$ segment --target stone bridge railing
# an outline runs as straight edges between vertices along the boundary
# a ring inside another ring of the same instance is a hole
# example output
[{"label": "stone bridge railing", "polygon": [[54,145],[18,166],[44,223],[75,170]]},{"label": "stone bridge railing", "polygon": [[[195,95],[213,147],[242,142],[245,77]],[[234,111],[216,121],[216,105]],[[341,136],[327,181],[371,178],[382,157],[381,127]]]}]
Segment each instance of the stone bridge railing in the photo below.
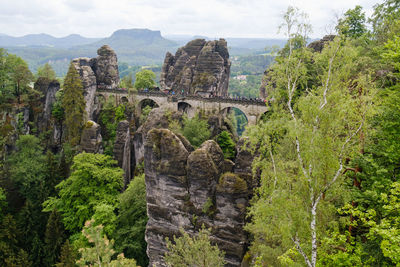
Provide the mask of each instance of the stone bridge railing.
[{"label": "stone bridge railing", "polygon": [[[265,106],[266,104],[264,100],[260,99],[249,98],[241,97],[236,98],[215,96],[213,97],[203,97],[198,95],[176,94],[167,93],[160,91],[145,91],[141,90],[133,93],[134,94],[143,96],[147,96],[152,97],[150,96],[165,97],[171,97],[174,102],[182,101],[186,99],[191,100],[220,103],[229,103],[243,105],[254,105]],[[128,90],[123,88],[109,89],[102,88],[98,88],[98,92],[116,93],[121,94],[128,94]]]}]

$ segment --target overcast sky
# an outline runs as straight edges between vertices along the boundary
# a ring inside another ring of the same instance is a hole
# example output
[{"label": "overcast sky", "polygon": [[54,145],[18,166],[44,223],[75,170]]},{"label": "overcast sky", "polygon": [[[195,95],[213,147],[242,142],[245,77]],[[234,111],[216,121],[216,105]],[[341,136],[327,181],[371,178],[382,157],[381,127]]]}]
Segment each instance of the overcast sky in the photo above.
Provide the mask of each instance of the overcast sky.
[{"label": "overcast sky", "polygon": [[205,35],[212,38],[217,37],[252,37],[269,38],[280,37],[277,33],[277,28],[281,21],[282,15],[289,5],[295,6],[308,13],[313,29],[312,37],[321,37],[332,29],[336,16],[357,5],[362,5],[367,15],[371,14],[373,5],[383,0],[0,0],[0,33],[17,36],[33,33],[47,33],[59,37],[74,33],[80,34],[87,37],[107,37],[117,29],[146,28],[153,30],[160,30],[163,35],[174,34]]}]

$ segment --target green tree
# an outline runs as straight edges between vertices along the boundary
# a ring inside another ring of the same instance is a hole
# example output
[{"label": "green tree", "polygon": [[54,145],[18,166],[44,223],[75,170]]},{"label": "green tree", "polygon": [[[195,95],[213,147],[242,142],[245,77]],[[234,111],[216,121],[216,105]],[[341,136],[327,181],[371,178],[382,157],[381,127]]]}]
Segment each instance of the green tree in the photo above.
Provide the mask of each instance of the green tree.
[{"label": "green tree", "polygon": [[200,118],[198,114],[191,119],[187,118],[189,117],[184,117],[184,125],[182,133],[189,141],[193,146],[197,148],[198,147],[205,141],[209,139],[211,135],[211,133],[208,127],[208,124],[206,120]]},{"label": "green tree", "polygon": [[344,35],[352,38],[356,38],[361,36],[365,33],[367,32],[366,23],[365,13],[362,12],[362,7],[358,5],[353,9],[350,9],[345,13],[343,18],[340,19],[338,24],[336,28],[340,33]]},{"label": "green tree", "polygon": [[133,88],[134,86],[133,79],[133,75],[134,74],[130,73],[129,74],[125,76],[121,79],[121,84],[119,85],[123,88]]},{"label": "green tree", "polygon": [[[328,244],[334,244],[341,240],[349,239],[352,241],[342,245],[347,251],[334,250],[330,245],[327,255],[323,255],[323,263],[328,262],[338,263],[337,259],[350,260],[357,254],[362,264],[374,266],[391,266],[396,264],[397,260],[395,256],[396,246],[393,242],[399,235],[396,223],[393,217],[397,216],[395,207],[398,195],[398,186],[397,181],[399,173],[398,164],[400,160],[400,145],[398,141],[400,137],[400,87],[397,79],[391,82],[383,84],[384,87],[380,89],[374,100],[375,104],[375,115],[368,119],[369,127],[365,134],[365,144],[361,152],[350,162],[355,168],[350,168],[348,174],[352,179],[354,185],[351,191],[351,201],[339,210],[342,216],[350,217],[343,225],[344,230],[339,228],[334,233],[333,237],[326,239]],[[390,67],[395,72],[388,75],[396,77],[400,60],[398,56],[399,47],[395,45],[397,41],[395,36],[394,40],[389,40],[380,46],[375,44],[375,49],[380,52],[374,60],[379,62],[381,56],[382,64]]]},{"label": "green tree", "polygon": [[16,184],[22,196],[36,204],[40,204],[44,199],[46,192],[44,192],[45,185],[46,170],[45,166],[46,158],[43,154],[43,149],[40,144],[40,140],[36,137],[31,135],[23,135],[17,140],[16,144],[17,150],[9,156],[8,162],[10,169],[9,171],[11,180]]},{"label": "green tree", "polygon": [[234,159],[236,152],[235,146],[236,146],[232,139],[230,134],[226,131],[222,131],[217,137],[217,142],[221,148],[224,154],[224,157],[227,159]]},{"label": "green tree", "polygon": [[164,259],[168,266],[181,267],[191,266],[212,267],[221,267],[225,265],[224,255],[225,253],[219,249],[217,245],[212,245],[209,238],[210,234],[210,230],[205,229],[204,224],[198,234],[192,237],[181,229],[181,237],[174,237],[173,244],[167,237],[167,248],[169,251],[165,254]]},{"label": "green tree", "polygon": [[386,0],[379,4],[374,5],[374,12],[372,16],[369,21],[372,23],[374,36],[372,37],[380,43],[384,43],[389,39],[399,34],[400,30],[400,2],[397,0]]},{"label": "green tree", "polygon": [[46,257],[45,261],[47,266],[54,266],[56,260],[60,257],[62,246],[64,242],[65,238],[64,227],[63,227],[60,214],[55,210],[53,210],[49,217],[46,228],[44,242],[45,240],[45,247]]},{"label": "green tree", "polygon": [[135,267],[136,263],[134,259],[126,259],[122,253],[118,255],[117,259],[111,260],[115,252],[113,248],[114,242],[113,240],[109,241],[107,236],[103,235],[103,229],[102,225],[95,226],[93,220],[86,222],[82,232],[87,239],[91,245],[90,247],[80,248],[81,257],[76,263],[80,266],[98,266],[96,267],[107,266],[113,267],[126,266]]},{"label": "green tree", "polygon": [[34,77],[33,76],[33,75],[29,69],[28,64],[21,58],[15,55],[10,54],[12,55],[8,55],[8,61],[7,63],[10,70],[11,70],[10,75],[10,79],[12,83],[13,91],[14,94],[17,98],[19,104],[20,102],[20,98],[21,94],[27,91],[29,87],[30,82],[32,82]]},{"label": "green tree", "polygon": [[68,72],[64,80],[64,89],[63,87],[64,94],[62,100],[62,107],[65,112],[65,119],[67,130],[67,139],[71,145],[77,145],[80,140],[81,131],[84,124],[85,108],[85,103],[83,93],[83,87],[78,73],[73,63],[71,61]]},{"label": "green tree", "polygon": [[102,203],[115,206],[117,202],[117,196],[122,187],[122,181],[123,173],[122,169],[116,167],[116,161],[109,156],[100,154],[82,153],[75,156],[73,160],[73,164],[71,168],[72,172],[68,178],[57,185],[56,188],[59,190],[58,197],[52,197],[44,202],[44,211],[52,211],[55,209],[61,214],[65,228],[74,234],[78,233],[83,226],[85,221],[90,220],[95,212],[95,207]]},{"label": "green tree", "polygon": [[155,80],[156,76],[154,72],[150,70],[144,69],[136,73],[136,77],[135,81],[134,86],[136,89],[149,89],[153,88],[156,84],[154,80]]},{"label": "green tree", "polygon": [[116,224],[116,229],[114,235],[116,248],[119,252],[123,252],[126,257],[136,259],[140,266],[148,266],[148,259],[146,253],[147,244],[145,240],[145,230],[147,221],[146,198],[146,190],[144,174],[136,176],[130,183],[125,191],[119,196],[118,213]]},{"label": "green tree", "polygon": [[78,257],[77,253],[71,245],[68,239],[67,239],[63,245],[61,249],[61,253],[59,262],[54,265],[57,267],[75,267],[76,265],[75,263]]},{"label": "green tree", "polygon": [[[261,185],[250,212],[253,221],[246,228],[254,234],[253,252],[261,261],[287,265],[302,261],[308,266],[316,266],[318,259],[318,251],[321,238],[326,235],[327,225],[335,219],[335,203],[343,203],[346,194],[340,186],[347,158],[351,157],[358,149],[357,137],[363,127],[366,114],[370,106],[370,83],[369,76],[360,73],[355,63],[359,56],[357,50],[346,44],[338,37],[319,53],[313,53],[312,58],[314,63],[313,70],[319,74],[312,76],[313,83],[306,82],[304,92],[300,85],[303,73],[309,73],[309,66],[305,60],[303,53],[309,53],[305,47],[294,50],[289,39],[288,55],[277,59],[274,71],[276,75],[273,82],[276,86],[272,97],[276,99],[273,104],[273,110],[268,123],[263,123],[249,131],[254,146],[259,145],[261,154],[260,161],[255,161],[255,167],[259,167],[262,172]],[[289,38],[293,35],[289,31],[297,25],[289,12],[285,18]],[[357,79],[357,87],[363,90],[353,90],[353,79]]]},{"label": "green tree", "polygon": [[55,80],[56,78],[56,74],[55,72],[49,63],[46,63],[42,66],[41,66],[37,69],[36,78],[41,78],[39,77],[45,78],[49,80]]}]

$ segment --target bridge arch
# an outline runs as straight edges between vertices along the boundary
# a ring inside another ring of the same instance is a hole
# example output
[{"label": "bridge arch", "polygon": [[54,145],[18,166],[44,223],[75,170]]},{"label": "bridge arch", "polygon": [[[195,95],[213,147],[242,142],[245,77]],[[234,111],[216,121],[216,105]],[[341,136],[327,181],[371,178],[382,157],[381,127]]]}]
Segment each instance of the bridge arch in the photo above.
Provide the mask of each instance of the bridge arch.
[{"label": "bridge arch", "polygon": [[244,131],[246,126],[249,125],[249,120],[248,116],[244,111],[237,107],[233,106],[223,108],[220,112],[220,114],[225,116],[226,117],[233,116],[235,120],[236,126],[236,131],[239,136],[241,136]]},{"label": "bridge arch", "polygon": [[184,101],[181,101],[177,103],[177,110],[182,112],[186,114],[187,114],[188,117],[191,118],[195,116],[195,109],[188,103]]}]

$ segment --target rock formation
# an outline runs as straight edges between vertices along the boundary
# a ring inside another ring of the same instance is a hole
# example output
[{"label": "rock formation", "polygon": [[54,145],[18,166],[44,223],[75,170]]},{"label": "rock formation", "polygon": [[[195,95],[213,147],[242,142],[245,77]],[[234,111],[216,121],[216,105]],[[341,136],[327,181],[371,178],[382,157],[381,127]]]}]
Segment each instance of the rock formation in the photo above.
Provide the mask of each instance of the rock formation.
[{"label": "rock formation", "polygon": [[128,185],[131,179],[132,171],[131,157],[132,153],[132,143],[129,124],[128,120],[125,120],[118,123],[116,131],[116,137],[113,151],[114,157],[117,161],[119,166],[124,170],[124,189]]},{"label": "rock formation", "polygon": [[206,96],[212,95],[217,96],[227,96],[231,61],[230,63],[228,50],[226,41],[222,39],[211,41],[206,41],[203,39],[197,39],[190,42],[177,50],[175,56],[168,52],[166,55],[162,69],[160,83],[162,89],[172,90],[178,93],[184,92],[190,94],[198,94]]},{"label": "rock formation", "polygon": [[87,120],[85,127],[82,132],[80,145],[82,150],[88,153],[102,153],[102,140],[100,125],[93,121],[89,120],[88,122]]},{"label": "rock formation", "polygon": [[98,57],[94,58],[77,58],[72,61],[80,75],[84,89],[84,94],[86,105],[85,109],[88,119],[93,119],[93,115],[95,103],[96,92],[97,88],[109,89],[113,89],[117,87],[119,83],[119,77],[117,57],[114,51],[107,44],[97,50]]},{"label": "rock formation", "polygon": [[150,260],[150,266],[166,266],[163,259],[166,249],[165,238],[179,235],[179,229],[183,228],[188,233],[193,234],[199,230],[202,225],[212,228],[211,240],[226,252],[227,266],[240,266],[247,242],[247,236],[243,229],[245,221],[245,212],[250,197],[247,181],[239,175],[230,172],[224,173],[224,170],[232,170],[234,163],[224,160],[222,151],[215,141],[210,140],[203,143],[201,147],[193,151],[187,149],[179,137],[167,129],[153,129],[147,134],[144,155],[147,202],[147,207],[149,219],[146,230],[146,238],[148,246],[147,253]]},{"label": "rock formation", "polygon": [[326,44],[332,41],[333,41],[336,36],[334,35],[326,35],[321,39],[310,43],[307,47],[313,49],[315,53],[316,52],[321,52],[325,45]]}]

